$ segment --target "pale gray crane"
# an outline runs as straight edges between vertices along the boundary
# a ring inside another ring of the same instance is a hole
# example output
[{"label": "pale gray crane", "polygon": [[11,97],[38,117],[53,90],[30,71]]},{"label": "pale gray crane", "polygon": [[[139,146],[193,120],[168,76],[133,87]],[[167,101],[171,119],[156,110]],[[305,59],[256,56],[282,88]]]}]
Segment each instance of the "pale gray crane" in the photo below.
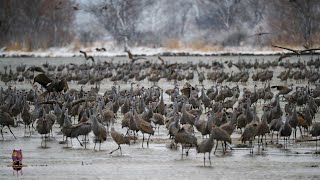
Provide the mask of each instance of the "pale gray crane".
[{"label": "pale gray crane", "polygon": [[279,131],[281,137],[284,137],[284,147],[286,150],[288,142],[288,137],[290,137],[292,132],[292,128],[289,123],[289,121],[291,117],[287,115],[286,118],[285,122],[281,127]]},{"label": "pale gray crane", "polygon": [[208,156],[210,164],[211,166],[211,160],[210,155],[212,150],[214,146],[214,134],[212,130],[211,133],[208,139],[204,139],[197,147],[197,153],[204,153],[204,167],[205,165],[205,155],[206,153],[210,154]]},{"label": "pale gray crane", "polygon": [[317,151],[317,146],[318,136],[320,136],[320,122],[315,122],[317,123],[314,123],[310,132],[310,135],[311,133],[312,137],[316,137],[316,153]]},{"label": "pale gray crane", "polygon": [[175,135],[175,142],[176,144],[180,143],[181,145],[182,152],[181,155],[182,160],[183,158],[183,151],[184,149],[188,144],[189,148],[186,152],[186,156],[188,156],[188,153],[191,147],[193,146],[197,146],[197,138],[193,135],[187,131],[182,127]]},{"label": "pale gray crane", "polygon": [[222,149],[223,149],[223,153],[227,152],[226,151],[227,141],[230,145],[232,142],[230,135],[226,131],[221,128],[214,125],[213,124],[212,129],[213,137],[216,141],[216,145],[214,153],[214,155],[216,151],[218,146],[218,141],[221,141]]},{"label": "pale gray crane", "polygon": [[[37,130],[40,135],[41,133],[41,146],[42,148],[43,138],[44,140],[45,146],[43,147],[46,147],[46,140],[47,136],[45,135],[49,134],[52,127],[50,122],[47,120],[45,116],[44,116],[40,118],[39,118],[37,122],[36,130]],[[44,134],[44,138],[43,136]]]},{"label": "pale gray crane", "polygon": [[99,122],[98,123],[97,117],[97,113],[95,108],[92,109],[92,113],[90,117],[90,118],[92,122],[92,130],[95,136],[95,140],[94,151],[96,146],[97,141],[99,141],[99,149],[100,151],[102,141],[105,141],[107,138],[107,131],[105,127]]}]

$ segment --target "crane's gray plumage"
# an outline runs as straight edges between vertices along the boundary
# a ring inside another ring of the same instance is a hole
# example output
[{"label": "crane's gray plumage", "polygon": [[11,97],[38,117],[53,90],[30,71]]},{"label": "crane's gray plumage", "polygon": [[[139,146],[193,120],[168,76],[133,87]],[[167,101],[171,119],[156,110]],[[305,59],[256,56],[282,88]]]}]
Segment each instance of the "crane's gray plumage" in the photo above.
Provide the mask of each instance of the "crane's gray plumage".
[{"label": "crane's gray plumage", "polygon": [[182,127],[175,135],[174,139],[176,144],[180,143],[181,144],[182,152],[181,156],[183,160],[183,150],[185,146],[189,145],[189,149],[186,152],[186,156],[188,156],[188,152],[192,146],[197,146],[197,138],[193,135],[187,131]]},{"label": "crane's gray plumage", "polygon": [[107,131],[105,127],[99,122],[98,123],[96,109],[93,108],[92,110],[92,114],[91,114],[90,118],[92,122],[92,130],[95,136],[95,144],[94,148],[95,150],[96,142],[99,141],[99,149],[100,151],[102,141],[105,141],[107,138]]},{"label": "crane's gray plumage", "polygon": [[209,155],[209,161],[211,166],[211,160],[210,155],[212,150],[214,146],[214,133],[212,130],[211,133],[208,139],[203,140],[197,147],[197,153],[204,153],[204,167],[205,165],[205,153],[208,153]]},{"label": "crane's gray plumage", "polygon": [[0,124],[2,127],[1,126],[1,131],[2,139],[4,139],[3,135],[3,131],[2,131],[5,126],[7,126],[9,129],[11,133],[15,138],[16,139],[17,139],[15,135],[13,133],[10,128],[10,126],[14,126],[14,120],[10,115],[9,113],[4,111],[1,108],[0,111]]}]

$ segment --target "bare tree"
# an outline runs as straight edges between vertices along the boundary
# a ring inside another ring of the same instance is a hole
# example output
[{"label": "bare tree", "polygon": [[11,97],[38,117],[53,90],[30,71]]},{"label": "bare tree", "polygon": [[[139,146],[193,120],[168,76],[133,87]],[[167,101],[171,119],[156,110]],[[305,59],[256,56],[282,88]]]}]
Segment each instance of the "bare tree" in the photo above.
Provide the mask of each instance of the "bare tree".
[{"label": "bare tree", "polygon": [[64,45],[72,40],[72,32],[69,28],[72,24],[74,13],[72,7],[73,2],[70,0],[61,1],[57,0],[26,0],[22,1],[16,0],[4,0],[0,2],[0,25],[1,31],[0,35],[6,38],[0,39],[1,46],[2,45],[20,44],[18,45],[30,50],[40,48],[44,48]]},{"label": "bare tree", "polygon": [[150,5],[150,2],[145,2],[138,0],[106,0],[101,3],[96,4],[89,7],[89,11],[93,13],[104,26],[113,36],[115,40],[119,43],[123,43],[125,49],[127,49],[129,41],[136,32],[136,27],[138,20],[139,15],[143,10],[146,6]]},{"label": "bare tree", "polygon": [[298,45],[302,45],[308,48],[310,48],[313,44],[314,35],[320,30],[319,18],[320,16],[320,1],[314,0],[298,0],[282,1],[272,0],[268,6],[269,8],[267,17],[269,17],[267,21],[271,29],[277,32],[277,36],[274,36],[275,41],[280,41],[280,43],[285,43]]}]

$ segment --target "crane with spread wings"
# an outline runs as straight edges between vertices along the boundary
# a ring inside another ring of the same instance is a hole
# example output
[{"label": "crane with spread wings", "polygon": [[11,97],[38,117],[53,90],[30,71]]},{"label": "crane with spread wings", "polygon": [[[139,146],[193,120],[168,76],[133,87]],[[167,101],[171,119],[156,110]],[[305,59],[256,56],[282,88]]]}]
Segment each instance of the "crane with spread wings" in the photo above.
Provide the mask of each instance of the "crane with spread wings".
[{"label": "crane with spread wings", "polygon": [[134,55],[129,51],[131,50],[127,50],[124,52],[127,52],[128,56],[128,57],[131,61],[133,63],[138,60],[141,59],[147,60],[145,59],[147,58],[141,57],[134,57]]},{"label": "crane with spread wings", "polygon": [[271,46],[274,47],[287,50],[292,52],[298,56],[299,56],[303,54],[308,52],[311,53],[315,51],[320,50],[320,48],[315,48],[300,50],[296,50],[285,47],[274,45]]}]

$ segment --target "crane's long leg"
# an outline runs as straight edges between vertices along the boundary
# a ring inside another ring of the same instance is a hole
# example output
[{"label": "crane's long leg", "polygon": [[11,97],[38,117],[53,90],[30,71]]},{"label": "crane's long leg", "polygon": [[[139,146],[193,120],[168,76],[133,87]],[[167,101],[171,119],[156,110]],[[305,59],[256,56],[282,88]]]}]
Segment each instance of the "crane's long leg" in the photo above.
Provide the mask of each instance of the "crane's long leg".
[{"label": "crane's long leg", "polygon": [[181,144],[182,153],[181,154],[181,159],[183,159],[183,144]]},{"label": "crane's long leg", "polygon": [[147,147],[149,147],[149,142],[151,135],[150,133],[149,136],[149,137],[147,141]]},{"label": "crane's long leg", "polygon": [[1,130],[2,140],[4,140],[3,131],[2,132],[3,127],[1,127]]},{"label": "crane's long leg", "polygon": [[10,128],[10,126],[7,126],[9,129],[11,133],[15,138],[16,139],[17,139],[16,136],[15,136]]},{"label": "crane's long leg", "polygon": [[87,134],[86,136],[85,134],[85,141],[84,139],[85,148],[86,150],[86,143],[87,145],[86,138]]},{"label": "crane's long leg", "polygon": [[144,139],[144,134],[143,132],[143,138],[142,143],[142,147],[143,149]]},{"label": "crane's long leg", "polygon": [[224,154],[225,154],[224,144],[222,140],[221,142],[221,146]]},{"label": "crane's long leg", "polygon": [[317,146],[318,136],[316,136],[316,154],[317,152]]},{"label": "crane's long leg", "polygon": [[43,139],[43,135],[41,133],[41,146],[42,148]]},{"label": "crane's long leg", "polygon": [[265,138],[265,147],[267,147],[267,142],[266,135],[264,136]]},{"label": "crane's long leg", "polygon": [[45,143],[45,148],[46,146],[46,135],[45,133],[44,139]]},{"label": "crane's long leg", "polygon": [[119,144],[118,148],[110,152],[109,154],[111,154],[115,151],[119,149],[120,149],[120,145]]},{"label": "crane's long leg", "polygon": [[192,145],[191,145],[186,152],[186,156],[188,156],[189,150],[191,149]]},{"label": "crane's long leg", "polygon": [[205,152],[204,154],[204,167],[205,165]]},{"label": "crane's long leg", "polygon": [[78,138],[77,136],[76,138],[82,147],[83,147],[83,145]]},{"label": "crane's long leg", "polygon": [[218,141],[217,141],[214,153],[214,155],[216,151],[218,146]]}]

